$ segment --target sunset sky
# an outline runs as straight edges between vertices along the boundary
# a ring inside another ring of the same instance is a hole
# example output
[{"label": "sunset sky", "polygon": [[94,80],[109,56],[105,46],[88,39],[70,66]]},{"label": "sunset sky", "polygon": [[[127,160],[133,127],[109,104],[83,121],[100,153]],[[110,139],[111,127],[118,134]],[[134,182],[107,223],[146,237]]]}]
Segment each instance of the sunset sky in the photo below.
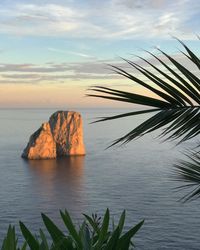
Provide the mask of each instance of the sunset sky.
[{"label": "sunset sky", "polygon": [[198,51],[200,41],[196,37],[200,32],[200,1],[196,0],[98,0],[43,0],[37,1],[1,0],[0,7],[0,107],[70,107],[112,107],[115,103],[107,101],[84,97],[89,86],[94,85],[104,85],[117,88],[133,89],[140,92],[140,88],[134,84],[112,73],[107,64],[124,64],[119,57],[138,60],[133,54],[147,57],[142,48],[156,53],[156,46],[177,57],[180,46],[171,36],[175,36],[185,41],[194,51]]}]

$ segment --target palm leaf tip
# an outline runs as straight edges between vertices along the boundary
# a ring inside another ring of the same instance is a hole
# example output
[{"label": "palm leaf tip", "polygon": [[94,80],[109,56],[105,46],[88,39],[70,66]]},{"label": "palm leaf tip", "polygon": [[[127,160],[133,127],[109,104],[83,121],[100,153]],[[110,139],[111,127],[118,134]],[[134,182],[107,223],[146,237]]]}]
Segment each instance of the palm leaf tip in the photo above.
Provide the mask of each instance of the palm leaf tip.
[{"label": "palm leaf tip", "polygon": [[178,187],[179,190],[183,189],[187,189],[188,191],[187,193],[181,200],[185,202],[186,201],[192,200],[200,196],[200,153],[198,152],[194,152],[192,151],[186,155],[188,159],[184,161],[179,161],[179,163],[175,164],[174,167],[174,179],[182,182],[185,183]]}]

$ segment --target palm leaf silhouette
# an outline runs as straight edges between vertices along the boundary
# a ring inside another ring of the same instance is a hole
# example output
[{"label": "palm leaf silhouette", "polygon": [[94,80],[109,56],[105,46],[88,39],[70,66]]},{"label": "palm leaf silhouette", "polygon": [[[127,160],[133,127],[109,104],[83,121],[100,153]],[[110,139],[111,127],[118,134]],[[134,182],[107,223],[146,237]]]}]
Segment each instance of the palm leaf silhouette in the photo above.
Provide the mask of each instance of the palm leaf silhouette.
[{"label": "palm leaf silhouette", "polygon": [[178,190],[183,189],[189,189],[189,190],[185,196],[180,199],[185,202],[191,200],[193,200],[200,197],[200,156],[199,152],[191,151],[191,152],[186,154],[188,160],[180,161],[176,164],[174,164],[174,168],[175,178],[173,178],[177,181],[180,181],[185,184],[183,184],[177,188]]},{"label": "palm leaf silhouette", "polygon": [[[113,71],[129,79],[147,89],[155,95],[155,98],[130,92],[123,91],[101,86],[94,86],[89,89],[94,93],[87,94],[89,96],[102,98],[147,106],[153,108],[141,111],[131,112],[108,117],[102,117],[98,120],[96,122],[104,121],[153,112],[157,112],[153,116],[122,137],[114,141],[111,145],[112,146],[119,143],[126,143],[138,138],[146,134],[161,128],[163,129],[159,136],[163,137],[164,135],[166,140],[180,139],[178,143],[191,139],[199,133],[200,129],[200,79],[190,71],[183,65],[162,50],[158,49],[163,56],[170,62],[170,66],[154,54],[147,52],[163,67],[158,67],[154,65],[149,61],[141,57],[138,57],[145,62],[152,70],[157,72],[158,74],[146,69],[138,64],[130,60],[122,59],[131,67],[132,67],[146,77],[147,81],[142,80],[134,75],[123,69],[116,66],[110,65]],[[199,71],[200,67],[200,60],[182,41],[178,40],[184,48],[186,52],[182,52],[184,56],[196,66]]]},{"label": "palm leaf silhouette", "polygon": [[[183,65],[172,57],[163,51],[158,49],[162,56],[170,62],[170,65],[164,62],[166,61],[147,51],[158,63],[162,67],[158,67],[142,57],[138,57],[146,63],[151,70],[149,70],[130,60],[123,59],[128,65],[142,74],[147,79],[145,81],[128,72],[128,71],[116,66],[110,65],[113,71],[122,76],[138,84],[153,93],[156,97],[154,98],[147,96],[100,86],[94,86],[89,89],[93,92],[87,96],[89,96],[136,104],[150,107],[152,109],[140,110],[108,117],[101,117],[96,122],[106,121],[116,119],[148,113],[155,113],[155,114],[128,133],[113,142],[110,146],[127,143],[134,139],[136,139],[161,128],[160,137],[164,137],[167,140],[175,140],[179,139],[178,143],[191,139],[198,135],[200,131],[200,79]],[[180,161],[174,165],[174,170],[176,174],[176,179],[185,183],[178,188],[180,189],[187,188],[192,188],[181,200],[186,201],[200,197],[200,152],[192,152],[187,153],[189,160],[185,161]],[[200,70],[200,59],[181,41],[177,39],[185,49],[181,52],[185,58],[189,60],[198,71]]]}]

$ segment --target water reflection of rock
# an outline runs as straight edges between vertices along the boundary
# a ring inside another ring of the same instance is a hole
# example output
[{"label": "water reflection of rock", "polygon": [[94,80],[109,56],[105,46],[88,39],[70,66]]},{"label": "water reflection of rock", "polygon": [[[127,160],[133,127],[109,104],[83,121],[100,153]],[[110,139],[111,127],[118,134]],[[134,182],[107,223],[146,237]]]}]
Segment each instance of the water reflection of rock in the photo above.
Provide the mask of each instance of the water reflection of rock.
[{"label": "water reflection of rock", "polygon": [[31,178],[33,181],[33,188],[35,192],[37,192],[39,198],[45,207],[43,208],[46,209],[46,206],[55,206],[59,209],[66,208],[70,210],[76,207],[81,205],[84,192],[83,187],[84,165],[84,156],[74,156],[72,157],[68,157],[60,158],[53,160],[35,160],[25,161],[28,166],[31,173]]}]

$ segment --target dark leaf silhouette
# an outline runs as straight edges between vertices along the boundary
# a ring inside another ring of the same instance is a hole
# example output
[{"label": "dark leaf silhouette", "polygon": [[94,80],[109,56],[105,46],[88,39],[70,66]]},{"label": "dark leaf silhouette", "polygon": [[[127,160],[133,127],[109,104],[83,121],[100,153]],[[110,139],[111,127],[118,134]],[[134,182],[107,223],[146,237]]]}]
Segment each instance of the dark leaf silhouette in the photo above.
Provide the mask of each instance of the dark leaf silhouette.
[{"label": "dark leaf silhouette", "polygon": [[[185,66],[163,51],[158,49],[164,60],[155,55],[150,52],[145,51],[157,61],[160,66],[156,66],[146,59],[138,56],[141,60],[147,64],[148,68],[143,67],[136,62],[122,58],[130,67],[138,71],[143,77],[142,79],[117,66],[110,65],[113,71],[122,76],[138,84],[149,91],[154,94],[154,98],[143,95],[139,95],[133,92],[128,92],[100,86],[94,86],[90,88],[91,93],[87,96],[102,98],[146,106],[152,109],[140,110],[108,117],[100,117],[96,122],[100,122],[150,113],[154,114],[128,133],[113,142],[109,147],[119,144],[125,144],[133,140],[141,137],[156,130],[160,131],[159,137],[169,140],[177,140],[177,144],[193,138],[199,134],[200,130],[200,78]],[[186,201],[200,197],[200,152],[190,152],[187,154],[189,161],[180,161],[175,167],[176,179],[185,182],[180,188],[193,188],[181,200]],[[181,51],[182,55],[200,71],[200,60],[196,54],[187,46],[181,41],[177,39],[183,47],[185,51]]]},{"label": "dark leaf silhouette", "polygon": [[200,197],[200,153],[198,152],[193,151],[191,152],[186,154],[188,158],[188,160],[183,161],[183,160],[178,162],[177,164],[174,164],[175,179],[184,183],[179,187],[176,189],[187,189],[187,193],[181,200],[185,202],[186,201],[195,199]]},{"label": "dark leaf silhouette", "polygon": [[[139,78],[125,70],[116,66],[110,65],[113,71],[138,84],[153,93],[156,97],[151,97],[137,94],[133,92],[128,92],[100,86],[94,86],[89,89],[94,93],[89,93],[88,96],[108,99],[116,101],[125,102],[151,107],[152,109],[140,110],[108,117],[102,117],[98,120],[96,122],[104,121],[138,115],[152,112],[156,112],[152,117],[148,119],[128,133],[122,137],[114,141],[111,146],[121,143],[127,143],[146,134],[162,128],[160,135],[162,137],[164,136],[166,140],[172,140],[179,139],[178,143],[188,140],[199,134],[200,128],[200,113],[199,115],[200,107],[200,79],[183,65],[172,57],[163,51],[158,49],[163,56],[170,62],[170,65],[166,63],[157,56],[149,52],[150,55],[157,60],[161,67],[158,67],[154,65],[149,61],[141,57],[138,57],[147,63],[155,73],[130,60],[122,59],[131,67],[132,67],[141,73],[146,79],[146,81]],[[183,46],[186,51],[182,53],[200,70],[200,60],[183,42],[177,39]]]}]

